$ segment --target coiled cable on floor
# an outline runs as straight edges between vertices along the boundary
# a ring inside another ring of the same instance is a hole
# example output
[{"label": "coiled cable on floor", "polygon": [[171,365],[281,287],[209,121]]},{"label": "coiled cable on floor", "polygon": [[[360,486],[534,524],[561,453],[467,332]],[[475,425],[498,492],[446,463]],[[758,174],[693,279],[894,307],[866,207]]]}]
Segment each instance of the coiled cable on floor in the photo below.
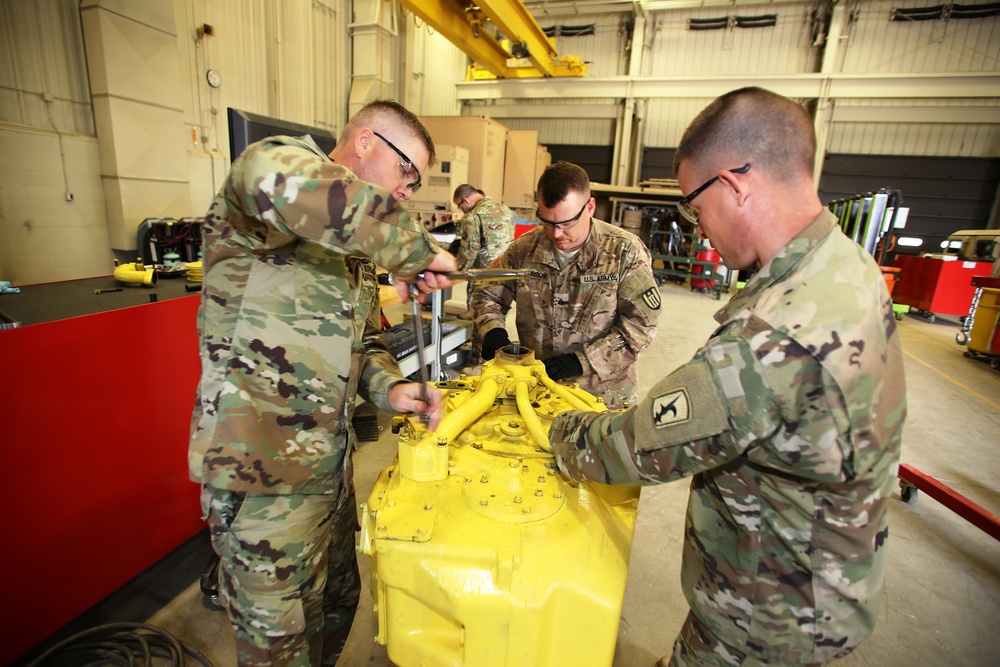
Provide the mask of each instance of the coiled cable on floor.
[{"label": "coiled cable on floor", "polygon": [[[182,667],[189,664],[213,667],[211,661],[195,649],[179,641],[161,628],[147,624],[122,622],[99,626],[79,633],[55,645],[29,664],[28,667],[41,667],[48,665],[63,667],[84,667],[90,665],[111,665],[127,667],[148,667],[165,664]],[[190,664],[186,657],[192,658]]]}]

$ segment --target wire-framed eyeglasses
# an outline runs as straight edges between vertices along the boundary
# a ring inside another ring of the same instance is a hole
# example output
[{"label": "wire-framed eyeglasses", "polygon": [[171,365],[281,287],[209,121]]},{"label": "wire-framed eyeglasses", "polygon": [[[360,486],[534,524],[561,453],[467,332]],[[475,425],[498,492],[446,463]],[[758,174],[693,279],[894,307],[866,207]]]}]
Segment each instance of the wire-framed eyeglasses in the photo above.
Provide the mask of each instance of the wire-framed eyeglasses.
[{"label": "wire-framed eyeglasses", "polygon": [[[674,204],[685,219],[697,225],[699,221],[699,212],[688,204],[699,195],[718,180],[719,176],[716,175],[694,190],[689,194]],[[744,174],[751,168],[749,163],[739,168],[728,170],[734,173]]]},{"label": "wire-framed eyeglasses", "polygon": [[373,134],[383,141],[404,160],[396,165],[400,168],[401,176],[405,179],[412,179],[415,175],[416,181],[407,183],[406,187],[413,193],[417,192],[422,186],[422,181],[420,173],[415,167],[413,161],[403,152],[391,142],[378,132],[373,130]]},{"label": "wire-framed eyeglasses", "polygon": [[578,213],[574,216],[566,220],[555,222],[557,221],[549,221],[541,216],[540,209],[536,208],[536,218],[546,227],[551,229],[560,228],[564,230],[572,228],[580,219],[590,202],[590,198],[589,197]]}]

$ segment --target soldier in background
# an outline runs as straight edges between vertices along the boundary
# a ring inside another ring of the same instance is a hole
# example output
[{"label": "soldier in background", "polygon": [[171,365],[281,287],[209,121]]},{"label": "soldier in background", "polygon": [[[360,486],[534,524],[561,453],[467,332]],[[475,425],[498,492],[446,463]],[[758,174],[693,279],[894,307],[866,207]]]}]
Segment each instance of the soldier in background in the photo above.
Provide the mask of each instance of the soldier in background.
[{"label": "soldier in background", "polygon": [[700,113],[685,132],[673,164],[685,196],[677,206],[710,239],[730,269],[760,268],[749,282],[716,316],[720,326],[693,359],[658,383],[638,406],[623,413],[563,413],[554,421],[549,435],[559,466],[570,478],[616,484],[657,484],[693,475],[686,522],[681,580],[690,609],[668,665],[813,665],[847,655],[874,630],[885,569],[888,502],[892,493],[906,408],[900,343],[887,286],[872,258],[839,231],[835,217],[820,203],[813,180],[815,139],[811,117],[794,102],[759,88],[745,88],[721,96]]},{"label": "soldier in background", "polygon": [[462,219],[458,247],[454,252],[459,271],[489,267],[492,263],[514,240],[515,218],[511,209],[487,196],[481,191],[468,184],[462,184],[456,188],[453,197],[454,203],[465,213]]},{"label": "soldier in background", "polygon": [[[375,263],[403,276],[454,269],[455,262],[399,204],[420,186],[420,172],[434,161],[433,141],[414,115],[393,101],[377,101],[364,107],[347,124],[335,149],[326,157],[310,138],[271,137],[252,145],[236,159],[203,224],[204,282],[199,319],[202,372],[192,424],[189,464],[192,479],[202,484],[202,507],[220,563],[219,594],[235,630],[240,666],[334,664],[350,629],[360,592],[354,537],[357,519],[350,453],[355,444],[351,421],[357,393],[387,412],[429,412],[432,430],[440,417],[442,395],[433,388],[424,404],[420,384],[407,382],[382,342]],[[421,291],[448,285],[447,279],[428,273]]]},{"label": "soldier in background", "polygon": [[510,342],[504,323],[511,304],[516,302],[516,326],[520,344],[534,350],[536,357],[544,362],[547,374],[554,380],[572,380],[601,399],[611,408],[619,408],[637,399],[637,356],[652,340],[661,303],[658,287],[652,274],[650,252],[636,235],[593,218],[596,204],[591,194],[589,176],[580,166],[567,162],[558,162],[545,169],[538,183],[538,226],[520,237],[493,264],[497,267],[532,270],[532,279],[488,284],[476,290],[473,302],[476,325],[482,339],[482,359],[492,359],[496,351]]}]

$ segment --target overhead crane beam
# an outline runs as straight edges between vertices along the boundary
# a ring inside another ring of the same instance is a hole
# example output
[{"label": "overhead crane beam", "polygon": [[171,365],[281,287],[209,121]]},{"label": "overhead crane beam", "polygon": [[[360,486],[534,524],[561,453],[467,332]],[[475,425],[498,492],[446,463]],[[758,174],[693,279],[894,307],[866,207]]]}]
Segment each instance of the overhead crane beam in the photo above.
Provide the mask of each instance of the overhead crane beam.
[{"label": "overhead crane beam", "polygon": [[[476,64],[498,78],[526,78],[572,76],[581,76],[586,72],[587,66],[574,56],[559,57],[553,42],[544,32],[520,0],[398,0],[398,2],[467,54]],[[486,20],[492,22],[511,45],[512,54],[484,27]],[[509,58],[525,58],[532,66],[509,66]]]},{"label": "overhead crane beam", "polygon": [[520,0],[477,0],[478,6],[513,44],[519,44],[526,48],[527,52],[526,58],[545,76],[556,76],[556,59],[558,55],[553,44]]}]

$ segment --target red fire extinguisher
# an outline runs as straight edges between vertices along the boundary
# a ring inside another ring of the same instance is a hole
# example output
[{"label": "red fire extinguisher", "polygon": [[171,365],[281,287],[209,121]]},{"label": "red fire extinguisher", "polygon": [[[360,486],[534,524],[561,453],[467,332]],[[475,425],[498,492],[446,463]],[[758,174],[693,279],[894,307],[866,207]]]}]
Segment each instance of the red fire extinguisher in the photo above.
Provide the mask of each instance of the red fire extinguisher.
[{"label": "red fire extinguisher", "polygon": [[[703,261],[712,262],[711,265],[696,264],[695,273],[700,273],[707,276],[713,276],[716,272],[720,256],[713,248],[709,247],[696,253],[696,260]],[[705,291],[714,288],[715,280],[692,277],[690,281],[692,290]]]}]

